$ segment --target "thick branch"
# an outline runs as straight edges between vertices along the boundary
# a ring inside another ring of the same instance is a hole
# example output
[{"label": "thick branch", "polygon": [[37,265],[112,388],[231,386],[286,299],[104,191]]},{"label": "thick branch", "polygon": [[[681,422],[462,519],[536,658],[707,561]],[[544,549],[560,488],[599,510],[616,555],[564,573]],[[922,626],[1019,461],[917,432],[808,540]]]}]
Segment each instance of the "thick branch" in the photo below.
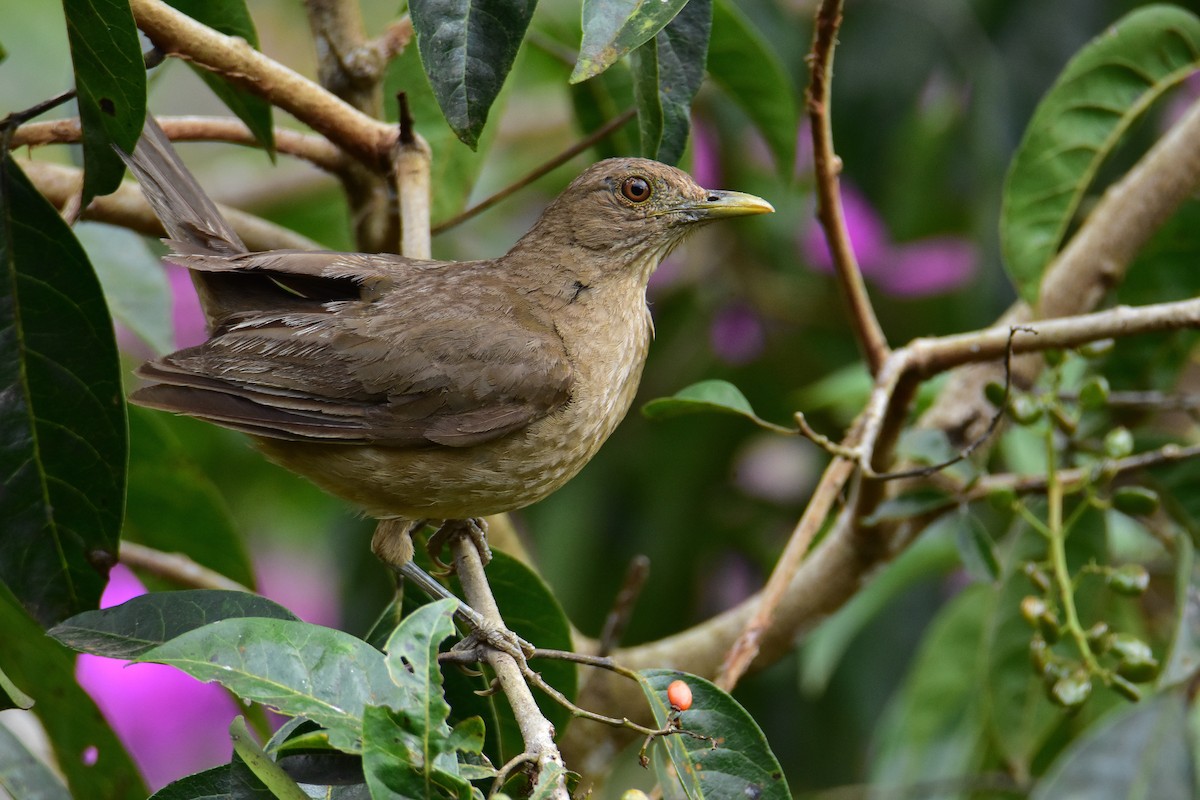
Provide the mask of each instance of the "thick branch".
[{"label": "thick branch", "polygon": [[[144,199],[136,184],[126,181],[112,194],[96,198],[83,212],[82,218],[122,226],[149,236],[166,236],[161,223]],[[322,249],[320,244],[292,231],[247,213],[218,204],[218,208],[251,250],[290,249]],[[82,170],[50,163],[21,160],[19,165],[41,194],[57,208],[62,208],[78,194],[82,178]]]},{"label": "thick branch", "polygon": [[[232,118],[187,116],[156,118],[160,125],[172,141],[221,141],[253,147],[258,147],[258,142],[243,122]],[[336,174],[344,171],[351,162],[343,153],[322,137],[276,127],[274,132],[276,148],[281,153],[305,160],[326,171]],[[26,146],[32,147],[58,143],[75,143],[80,141],[81,135],[78,117],[23,125],[14,132],[11,141],[11,148]]]},{"label": "thick branch", "polygon": [[159,0],[131,0],[130,4],[137,24],[159,49],[221,74],[295,116],[373,170],[387,171],[396,138],[395,128],[368,116],[311,81],[255,50],[242,39],[223,35],[179,12]]}]

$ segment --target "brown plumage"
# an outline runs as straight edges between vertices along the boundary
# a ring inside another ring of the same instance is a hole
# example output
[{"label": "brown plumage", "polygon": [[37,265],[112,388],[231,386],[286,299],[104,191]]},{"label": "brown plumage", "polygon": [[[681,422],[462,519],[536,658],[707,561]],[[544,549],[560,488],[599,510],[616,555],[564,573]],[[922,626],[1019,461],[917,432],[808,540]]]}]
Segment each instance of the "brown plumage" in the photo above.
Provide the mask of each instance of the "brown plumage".
[{"label": "brown plumage", "polygon": [[583,467],[624,416],[634,397],[652,332],[645,300],[646,281],[663,257],[698,224],[721,217],[769,212],[770,204],[750,195],[705,190],[678,169],[643,159],[610,159],[590,167],[553,201],[530,231],[506,254],[493,260],[462,262],[420,261],[387,254],[281,251],[250,253],[201,190],[151,119],[129,163],[168,232],[173,261],[191,268],[209,324],[209,341],[146,363],[138,373],[151,384],[131,395],[135,403],[196,417],[250,434],[267,456],[380,519],[467,519],[526,506],[554,491]]}]

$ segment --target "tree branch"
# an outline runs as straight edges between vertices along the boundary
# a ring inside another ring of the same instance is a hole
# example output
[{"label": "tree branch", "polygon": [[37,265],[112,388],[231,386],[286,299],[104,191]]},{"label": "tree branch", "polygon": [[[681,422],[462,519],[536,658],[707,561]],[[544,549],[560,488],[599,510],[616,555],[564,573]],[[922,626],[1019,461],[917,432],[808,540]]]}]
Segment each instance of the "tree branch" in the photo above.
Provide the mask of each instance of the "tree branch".
[{"label": "tree branch", "polygon": [[[149,236],[162,237],[166,235],[159,220],[144,199],[138,187],[133,182],[124,182],[114,193],[95,199],[83,212],[82,218],[122,226]],[[323,249],[320,244],[292,231],[242,211],[218,204],[221,212],[252,251],[278,249]],[[43,162],[20,160],[18,164],[42,195],[57,208],[61,208],[77,195],[82,178],[81,169]]]},{"label": "tree branch", "polygon": [[395,128],[363,113],[306,78],[255,50],[242,39],[223,35],[177,11],[160,0],[131,0],[130,5],[138,26],[160,50],[221,74],[290,113],[374,171],[385,172],[390,168],[390,158],[397,136]]},{"label": "tree branch", "polygon": [[[232,118],[193,116],[156,118],[171,141],[219,141],[255,147],[259,144],[244,123]],[[347,156],[322,137],[277,127],[274,132],[276,148],[280,152],[309,162],[327,172],[338,174],[345,171],[351,162]],[[82,137],[78,117],[23,125],[14,132],[10,144],[12,148],[24,146],[34,147],[52,144],[78,143]]]},{"label": "tree branch", "polygon": [[119,558],[120,562],[131,568],[145,570],[180,586],[201,589],[211,589],[252,593],[252,590],[215,571],[201,565],[182,553],[168,553],[136,543],[124,539],[120,545]]},{"label": "tree branch", "polygon": [[887,342],[870,301],[846,226],[840,193],[838,176],[841,170],[841,161],[834,151],[830,107],[830,88],[837,33],[842,20],[842,0],[823,0],[817,11],[812,48],[808,57],[811,73],[811,79],[806,95],[812,137],[817,200],[817,214],[828,244],[841,292],[849,307],[851,324],[871,374],[877,375],[889,351]]}]

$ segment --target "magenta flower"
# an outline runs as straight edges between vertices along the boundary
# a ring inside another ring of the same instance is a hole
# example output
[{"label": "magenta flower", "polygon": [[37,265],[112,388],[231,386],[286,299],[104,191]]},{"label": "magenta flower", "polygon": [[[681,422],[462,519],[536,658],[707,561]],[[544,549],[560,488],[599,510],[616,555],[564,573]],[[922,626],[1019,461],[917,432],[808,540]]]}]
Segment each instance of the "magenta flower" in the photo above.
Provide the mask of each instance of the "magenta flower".
[{"label": "magenta flower", "polygon": [[188,270],[175,264],[167,263],[163,265],[167,271],[172,297],[172,318],[174,326],[175,344],[177,348],[191,347],[203,343],[207,338],[207,334],[205,318]]},{"label": "magenta flower", "polygon": [[[239,710],[233,699],[218,685],[201,683],[175,668],[157,664],[138,664],[83,654],[78,657],[76,671],[77,681],[91,696],[130,754],[152,791],[180,777],[228,762],[231,754],[228,726]],[[145,589],[129,569],[119,564],[110,572],[110,580],[101,600],[101,608],[117,605],[135,596],[145,593]]]},{"label": "magenta flower", "polygon": [[736,365],[751,362],[760,355],[765,345],[765,332],[761,318],[747,304],[735,302],[718,311],[710,328],[710,345],[714,353],[723,361]]},{"label": "magenta flower", "polygon": [[[893,243],[883,221],[862,194],[846,181],[842,183],[843,212],[849,237],[863,276],[890,295],[911,298],[941,294],[963,287],[973,276],[978,266],[978,251],[972,243],[962,237],[944,236],[930,237],[903,244]],[[799,242],[800,252],[807,263],[819,272],[832,273],[832,260],[823,232],[815,219],[802,232]]]}]

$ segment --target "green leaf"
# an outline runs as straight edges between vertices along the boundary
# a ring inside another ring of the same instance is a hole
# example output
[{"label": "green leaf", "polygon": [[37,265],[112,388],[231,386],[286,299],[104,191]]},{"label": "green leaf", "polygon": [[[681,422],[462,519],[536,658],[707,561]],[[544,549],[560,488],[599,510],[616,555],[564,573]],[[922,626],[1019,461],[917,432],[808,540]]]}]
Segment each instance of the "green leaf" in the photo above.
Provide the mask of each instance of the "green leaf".
[{"label": "green leaf", "polygon": [[919,488],[890,498],[879,504],[873,513],[862,522],[864,526],[873,526],[885,522],[897,522],[929,514],[955,504],[955,498],[942,490],[931,488]]},{"label": "green leaf", "polygon": [[652,420],[666,419],[686,414],[706,412],[720,412],[741,416],[768,430],[793,436],[797,431],[764,420],[756,415],[748,400],[736,386],[724,380],[705,380],[684,388],[669,398],[660,398],[649,401],[642,408],[643,415]]},{"label": "green leaf", "polygon": [[982,521],[964,507],[956,514],[949,514],[942,518],[954,526],[958,548],[963,563],[969,574],[980,580],[994,581],[1000,577],[1001,569],[994,542]]},{"label": "green leaf", "polygon": [[109,567],[114,563],[123,509],[126,448],[124,402],[113,329],[99,284],[81,247],[54,208],[38,193],[8,154],[0,154],[0,388],[0,520],[0,578],[43,625],[49,625],[80,611],[97,606]]},{"label": "green leaf", "polygon": [[1159,679],[1159,685],[1165,687],[1191,680],[1200,668],[1200,566],[1195,557],[1195,549],[1188,534],[1174,536],[1176,577],[1175,582],[1176,622],[1170,645],[1170,651]]},{"label": "green leaf", "polygon": [[[713,17],[712,0],[689,0],[687,4],[666,27],[659,32],[653,41],[657,54],[658,91],[662,117],[662,129],[658,147],[651,157],[668,164],[676,164],[683,155],[689,133],[691,103],[703,80]],[[638,52],[650,46],[648,42]]]},{"label": "green leaf", "polygon": [[140,135],[146,111],[146,90],[145,69],[137,30],[127,0],[63,0],[68,39],[74,69],[80,118],[82,124],[85,173],[82,191],[82,206],[86,207],[94,197],[112,192],[120,183],[125,168],[113,145],[131,153]]},{"label": "green leaf", "polygon": [[967,588],[942,609],[925,635],[901,688],[889,703],[875,732],[872,749],[877,755],[870,766],[871,782],[886,787],[905,787],[915,782],[928,782],[943,778],[957,780],[975,769],[985,740],[977,698],[986,664],[981,657],[983,615],[989,601],[987,589],[978,585]]},{"label": "green leaf", "polygon": [[262,750],[248,730],[243,717],[237,716],[230,725],[230,733],[233,743],[234,751],[253,774],[277,800],[309,800],[308,795]]},{"label": "green leaf", "polygon": [[363,707],[391,702],[396,688],[389,678],[382,653],[347,633],[295,621],[253,618],[223,620],[185,633],[142,654],[137,660],[170,664],[205,682],[218,682],[244,699],[261,702],[289,716],[305,716],[330,731],[330,745],[346,752],[360,751]]},{"label": "green leaf", "polygon": [[641,156],[652,159],[656,157],[662,140],[663,130],[663,106],[659,91],[658,47],[655,40],[650,40],[634,51],[631,57],[634,95],[638,111],[637,115]]},{"label": "green leaf", "polygon": [[[487,569],[489,582],[506,625],[521,638],[542,648],[573,650],[570,625],[556,597],[536,572],[507,554],[497,551]],[[452,708],[454,720],[476,715],[486,720],[487,743],[486,754],[496,763],[503,763],[524,750],[519,727],[506,700],[498,696],[481,697],[476,692],[486,688],[490,678],[486,667],[484,676],[471,678],[456,670],[450,671],[445,675],[446,694]],[[576,667],[568,662],[549,659],[533,665],[545,681],[572,700],[576,697],[578,676]],[[535,691],[542,712],[561,736],[571,721],[571,716],[561,705]]]},{"label": "green leaf", "polygon": [[184,590],[171,592],[157,592],[137,596],[119,605],[104,609],[84,612],[69,619],[50,630],[49,634],[63,644],[75,650],[109,658],[133,659],[160,645],[188,632],[224,619],[265,618],[295,621],[296,617],[285,608],[261,596],[242,592],[215,590]]},{"label": "green leaf", "polygon": [[45,635],[38,623],[23,610],[17,600],[4,586],[0,584],[0,643],[0,668],[35,701],[31,709],[45,729],[57,763],[66,778],[73,797],[112,800],[143,800],[147,795],[137,769],[91,699],[75,680],[75,654]]},{"label": "green leaf", "polygon": [[570,77],[571,84],[583,81],[602,73],[622,57],[650,40],[680,12],[688,0],[584,0],[582,8],[583,34],[578,59]]},{"label": "green leaf", "polygon": [[442,690],[442,676],[437,657],[440,643],[454,633],[453,616],[457,601],[446,599],[418,608],[401,622],[388,641],[386,662],[389,675],[401,691],[403,703],[390,703],[390,708],[369,707],[365,710],[363,736],[363,767],[372,796],[377,799],[434,797],[442,794],[433,787],[447,788],[460,798],[471,798],[471,786],[459,772],[457,750],[465,748],[479,754],[483,745],[482,723],[478,720],[453,731],[447,723],[450,711]]},{"label": "green leaf", "polygon": [[130,406],[129,410],[130,458],[128,481],[127,512],[123,532],[124,538],[166,552],[180,552],[197,562],[249,588],[254,588],[254,572],[242,537],[236,528],[221,492],[176,436],[170,418],[160,412]]},{"label": "green leaf", "polygon": [[1165,5],[1151,5],[1131,12],[1084,47],[1069,63],[1036,109],[1012,162],[1003,192],[1000,225],[1001,243],[1005,264],[1022,298],[1036,304],[1043,270],[1061,247],[1083,197],[1102,162],[1111,154],[1124,133],[1154,100],[1200,67],[1200,19],[1188,11]]},{"label": "green leaf", "polygon": [[175,350],[171,308],[172,302],[170,286],[161,262],[150,250],[144,237],[129,230],[114,226],[80,221],[74,228],[75,234],[87,253],[99,279],[112,315],[159,354]]},{"label": "green leaf", "polygon": [[[572,106],[581,134],[591,134],[635,104],[630,69],[612,68],[591,80],[569,86]],[[593,151],[597,159],[616,157],[639,151],[639,145],[634,127],[627,124],[616,130],[609,136],[594,145]]]},{"label": "green leaf", "polygon": [[1157,800],[1188,800],[1194,797],[1195,766],[1191,759],[1191,736],[1187,721],[1187,701],[1179,692],[1169,692],[1149,698],[1135,705],[1121,708],[1087,730],[1062,753],[1034,788],[1029,800],[1068,800],[1075,797],[1093,800],[1132,800],[1136,798],[1153,798]]},{"label": "green leaf", "polygon": [[707,64],[709,75],[747,115],[763,135],[774,157],[780,175],[789,179],[793,172],[799,119],[795,89],[783,65],[762,36],[731,0],[714,0],[712,28]]},{"label": "green leaf", "polygon": [[945,535],[936,522],[928,528],[913,545],[905,550],[833,615],[825,620],[805,638],[800,654],[801,662],[800,684],[803,691],[810,696],[816,696],[826,688],[843,656],[859,633],[898,597],[913,586],[934,576],[947,574],[957,566],[958,560],[952,537]]},{"label": "green leaf", "polygon": [[494,136],[491,128],[484,131],[473,151],[466,150],[454,131],[441,122],[442,111],[424,71],[418,49],[409,47],[391,62],[385,82],[384,96],[394,96],[401,91],[405,94],[418,131],[428,142],[433,152],[431,171],[431,185],[438,188],[433,192],[431,213],[434,221],[447,219],[462,210],[478,178]]},{"label": "green leaf", "polygon": [[230,800],[230,765],[223,765],[184,777],[165,786],[150,797],[149,800]]},{"label": "green leaf", "polygon": [[445,119],[462,142],[475,149],[489,112],[502,87],[515,59],[536,5],[536,0],[411,0],[409,7],[421,60]]},{"label": "green leaf", "polygon": [[[246,124],[255,138],[273,158],[275,150],[272,107],[267,100],[230,82],[223,76],[202,68],[189,65],[219,99]],[[257,32],[244,0],[166,0],[169,4],[185,14],[223,34],[243,39],[255,49],[259,47]]]},{"label": "green leaf", "polygon": [[7,792],[7,796],[24,800],[71,800],[71,796],[66,787],[58,777],[24,746],[7,727],[0,725],[0,790]]},{"label": "green leaf", "polygon": [[659,727],[666,724],[672,709],[666,697],[668,685],[675,680],[685,680],[692,691],[693,706],[678,716],[682,728],[695,736],[682,734],[662,738],[678,779],[691,798],[758,798],[762,800],[790,800],[791,796],[782,769],[753,718],[729,695],[702,678],[672,670],[642,670],[639,681]]}]

